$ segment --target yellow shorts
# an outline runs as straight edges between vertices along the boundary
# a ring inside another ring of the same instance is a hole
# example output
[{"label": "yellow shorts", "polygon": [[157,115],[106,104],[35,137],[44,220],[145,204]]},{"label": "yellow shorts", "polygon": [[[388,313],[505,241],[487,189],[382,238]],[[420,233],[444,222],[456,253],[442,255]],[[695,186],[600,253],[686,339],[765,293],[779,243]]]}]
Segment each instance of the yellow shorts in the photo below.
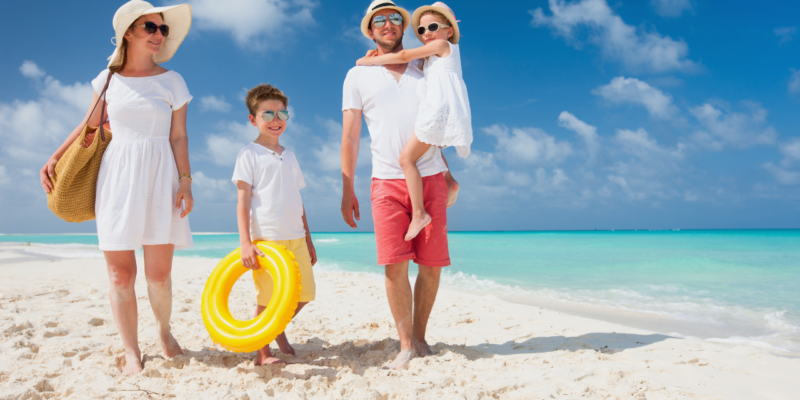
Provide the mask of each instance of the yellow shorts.
[{"label": "yellow shorts", "polygon": [[[284,246],[295,255],[295,260],[298,264],[301,277],[301,290],[299,298],[299,302],[309,302],[315,300],[315,283],[312,268],[310,255],[305,238],[290,240],[276,240],[271,242]],[[271,276],[263,270],[253,270],[253,275],[257,296],[258,305],[263,306],[267,306],[272,296],[273,290],[273,281]]]}]

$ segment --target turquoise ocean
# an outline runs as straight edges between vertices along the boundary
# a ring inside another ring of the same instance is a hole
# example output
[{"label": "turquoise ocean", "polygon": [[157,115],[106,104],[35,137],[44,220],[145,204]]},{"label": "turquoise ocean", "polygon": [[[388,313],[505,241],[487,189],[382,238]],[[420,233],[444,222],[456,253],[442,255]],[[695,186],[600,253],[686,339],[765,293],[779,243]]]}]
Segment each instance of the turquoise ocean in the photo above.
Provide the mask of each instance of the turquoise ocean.
[{"label": "turquoise ocean", "polygon": [[[454,232],[449,235],[452,266],[444,270],[442,287],[483,295],[493,295],[510,301],[555,309],[563,312],[651,330],[680,337],[697,337],[707,340],[755,345],[791,357],[800,356],[800,230],[739,230],[639,231]],[[313,237],[319,260],[315,269],[323,271],[360,272],[380,276],[384,270],[377,265],[374,235],[370,233],[314,233]],[[30,242],[29,252],[65,258],[101,257],[96,235],[0,235],[0,242]],[[177,252],[178,256],[220,259],[238,246],[238,234],[194,234],[195,247]]]}]

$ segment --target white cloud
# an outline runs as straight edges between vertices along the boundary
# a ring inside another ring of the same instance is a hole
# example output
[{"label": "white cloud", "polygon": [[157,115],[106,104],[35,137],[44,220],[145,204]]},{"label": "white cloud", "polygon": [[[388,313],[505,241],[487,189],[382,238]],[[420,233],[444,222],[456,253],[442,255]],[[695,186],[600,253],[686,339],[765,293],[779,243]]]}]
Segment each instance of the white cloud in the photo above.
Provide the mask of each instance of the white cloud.
[{"label": "white cloud", "polygon": [[535,164],[556,164],[561,162],[573,152],[569,142],[556,141],[554,137],[537,128],[514,128],[510,130],[504,125],[493,125],[482,129],[485,133],[497,139],[497,154],[505,161]]},{"label": "white cloud", "polygon": [[780,38],[779,44],[783,44],[793,40],[797,30],[796,27],[780,27],[774,29],[774,34]]},{"label": "white cloud", "polygon": [[788,164],[792,162],[800,161],[800,138],[794,138],[789,141],[785,143],[781,144],[780,149],[781,153],[786,157],[783,164]]},{"label": "white cloud", "polygon": [[762,165],[762,167],[772,174],[775,179],[781,184],[787,186],[791,186],[795,185],[800,184],[800,172],[796,172],[790,171],[775,165],[771,161]]},{"label": "white cloud", "polygon": [[549,9],[553,15],[547,17],[541,8],[529,11],[533,15],[532,25],[537,26],[547,26],[576,45],[581,46],[576,34],[588,28],[590,41],[599,46],[606,58],[621,62],[628,70],[660,73],[674,71],[688,72],[699,69],[699,65],[687,58],[689,48],[683,40],[676,41],[655,31],[646,31],[626,24],[621,17],[613,12],[605,0],[585,0],[569,3],[565,0],[549,0]]},{"label": "white cloud", "polygon": [[192,7],[193,18],[199,30],[222,31],[229,33],[239,46],[246,46],[267,47],[274,46],[274,39],[278,37],[286,37],[287,32],[296,30],[296,28],[316,24],[312,12],[320,4],[312,0],[228,0],[224,1],[212,0],[187,0]]},{"label": "white cloud", "polygon": [[31,61],[25,60],[20,68],[20,72],[25,76],[31,78],[40,78],[45,76],[45,71],[41,69],[38,65]]},{"label": "white cloud", "polygon": [[612,79],[608,85],[598,87],[591,92],[594,94],[600,96],[609,101],[616,104],[623,103],[630,103],[642,105],[646,108],[651,116],[662,119],[669,119],[676,115],[679,111],[677,107],[673,104],[672,96],[664,93],[660,90],[651,86],[647,83],[634,78],[617,77]]},{"label": "white cloud", "polygon": [[620,146],[620,150],[633,155],[644,161],[654,162],[660,159],[680,159],[684,157],[685,145],[679,143],[674,150],[664,148],[658,144],[654,138],[651,138],[646,130],[640,128],[635,131],[624,129],[618,130],[615,139]]},{"label": "white cloud", "polygon": [[774,128],[767,123],[766,118],[768,112],[757,103],[751,102],[743,102],[744,106],[750,113],[739,113],[720,109],[708,103],[689,109],[701,124],[701,129],[694,133],[692,137],[701,146],[716,150],[720,150],[728,146],[740,148],[745,148],[757,145],[773,145],[777,138],[777,133]]},{"label": "white cloud", "polygon": [[790,93],[800,93],[800,70],[793,72],[790,78],[788,86],[788,89]]},{"label": "white cloud", "polygon": [[205,96],[200,99],[200,107],[202,112],[209,111],[227,112],[231,110],[232,105],[225,101],[224,97],[218,97],[211,95]]},{"label": "white cloud", "polygon": [[690,0],[651,0],[651,4],[655,7],[657,13],[664,17],[678,17],[685,11],[693,11],[693,7]]},{"label": "white cloud", "polygon": [[564,110],[559,116],[559,125],[564,128],[574,131],[584,140],[589,155],[587,164],[591,165],[595,164],[600,150],[599,136],[598,136],[596,127],[589,125],[578,119],[574,115]]}]

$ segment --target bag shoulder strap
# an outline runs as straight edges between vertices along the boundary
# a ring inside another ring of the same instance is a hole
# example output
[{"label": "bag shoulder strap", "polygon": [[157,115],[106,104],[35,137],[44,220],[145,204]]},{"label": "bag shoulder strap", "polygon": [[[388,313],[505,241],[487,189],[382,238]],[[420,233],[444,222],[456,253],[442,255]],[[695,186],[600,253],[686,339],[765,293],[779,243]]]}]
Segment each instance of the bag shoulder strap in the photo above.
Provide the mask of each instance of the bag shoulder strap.
[{"label": "bag shoulder strap", "polygon": [[[105,95],[110,83],[110,81],[114,72],[110,70],[108,75],[106,81],[105,85],[97,101],[92,109],[92,111],[87,119],[87,124],[97,106],[102,99],[105,103]],[[102,140],[106,141],[104,133],[104,127],[103,127],[105,120],[105,107],[101,107],[101,121],[99,129]]]}]

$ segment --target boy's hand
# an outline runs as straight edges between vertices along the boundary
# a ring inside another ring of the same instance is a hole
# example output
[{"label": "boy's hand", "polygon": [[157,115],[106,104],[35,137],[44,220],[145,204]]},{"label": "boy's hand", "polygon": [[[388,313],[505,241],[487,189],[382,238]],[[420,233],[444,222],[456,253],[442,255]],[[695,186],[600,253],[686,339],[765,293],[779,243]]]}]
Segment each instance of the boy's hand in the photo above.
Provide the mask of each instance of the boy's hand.
[{"label": "boy's hand", "polygon": [[242,245],[240,250],[241,256],[242,265],[247,268],[252,270],[256,270],[260,268],[257,258],[257,256],[264,256],[263,252],[256,246],[252,243],[247,243]]}]

